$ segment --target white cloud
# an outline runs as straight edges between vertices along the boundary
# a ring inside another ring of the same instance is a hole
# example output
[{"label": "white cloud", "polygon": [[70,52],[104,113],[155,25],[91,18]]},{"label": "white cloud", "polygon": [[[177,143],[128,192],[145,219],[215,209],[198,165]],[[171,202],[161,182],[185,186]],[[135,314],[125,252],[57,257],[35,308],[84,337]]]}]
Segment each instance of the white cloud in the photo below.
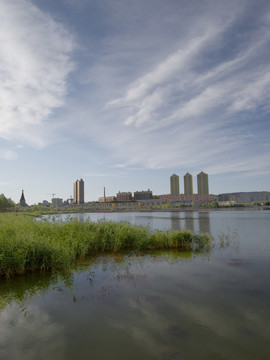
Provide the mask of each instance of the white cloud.
[{"label": "white cloud", "polygon": [[17,152],[12,150],[0,149],[0,158],[7,160],[16,160],[18,156]]},{"label": "white cloud", "polygon": [[[0,328],[0,352],[2,358],[6,358],[6,354],[9,354],[10,358],[17,359],[21,357],[23,353],[27,359],[36,359],[38,353],[40,359],[47,359],[55,356],[56,352],[60,358],[63,358],[66,346],[65,339],[63,335],[64,327],[59,323],[53,320],[49,314],[45,311],[43,311],[33,304],[28,306],[29,313],[25,316],[23,312],[19,310],[14,305],[1,312],[0,316],[2,325]],[[13,341],[16,337],[16,347]],[[30,338],[31,340],[31,346],[28,345]]]},{"label": "white cloud", "polygon": [[[139,165],[148,168],[158,168],[183,167],[197,169],[203,168],[211,173],[233,171],[258,171],[267,165],[264,152],[257,154],[264,147],[265,139],[259,139],[253,130],[264,133],[258,124],[253,126],[254,122],[260,122],[259,111],[269,112],[270,88],[270,67],[268,63],[270,37],[269,26],[265,21],[268,8],[256,18],[255,30],[248,30],[237,33],[237,26],[247,20],[246,16],[250,10],[248,2],[247,7],[241,6],[234,12],[204,13],[201,21],[196,15],[190,19],[191,28],[196,22],[196,29],[179,39],[171,39],[178,45],[175,51],[163,58],[135,80],[131,76],[125,87],[119,85],[115,91],[116,97],[107,101],[107,107],[103,107],[98,123],[88,122],[92,132],[104,146],[108,147],[116,162],[124,163],[126,167]],[[111,77],[108,82],[113,83]],[[118,95],[122,89],[122,96]],[[265,133],[270,131],[267,127]]]},{"label": "white cloud", "polygon": [[83,177],[89,178],[87,177],[105,177],[109,178],[116,177],[121,177],[121,178],[125,176],[126,174],[122,172],[118,172],[120,173],[85,173],[84,172]]},{"label": "white cloud", "polygon": [[[218,4],[207,1],[198,8],[196,1],[182,7],[176,2],[165,6],[162,1],[158,1],[159,8],[154,9],[147,1],[143,14],[139,3],[133,1],[117,6],[110,1],[106,2],[106,11],[97,5],[98,13],[104,23],[110,18],[103,35],[96,33],[99,24],[94,24],[89,33],[83,33],[84,40],[89,34],[89,49],[85,42],[78,45],[82,51],[77,57],[79,64],[80,54],[84,56],[76,74],[79,78],[72,83],[74,94],[79,84],[78,96],[66,101],[68,76],[74,68],[71,57],[75,42],[66,28],[36,7],[28,0],[0,1],[0,22],[0,137],[10,140],[14,139],[40,146],[47,144],[50,134],[58,132],[58,137],[70,136],[73,140],[72,147],[79,140],[94,152],[98,148],[107,149],[106,158],[97,150],[97,161],[105,166],[110,165],[117,170],[174,168],[203,169],[213,173],[227,171],[250,171],[251,167],[246,165],[247,157],[252,158],[249,148],[258,154],[256,171],[268,171],[263,168],[265,139],[250,138],[254,131],[251,120],[258,121],[256,111],[269,112],[270,76],[270,67],[268,63],[270,36],[268,21],[269,6],[250,19],[254,22],[245,27],[253,8],[250,1],[235,4],[234,0]],[[89,177],[126,176],[122,173],[114,175],[105,170],[84,174]],[[60,107],[64,107],[57,121],[52,119],[53,112]],[[88,3],[83,1],[83,9],[72,4],[77,11],[89,11]],[[71,20],[79,40],[81,28],[76,28],[75,18],[65,19]],[[262,132],[257,124],[256,131]],[[129,5],[134,10],[131,15]],[[161,20],[160,13],[165,13]],[[139,18],[141,27],[137,23]]]},{"label": "white cloud", "polygon": [[43,146],[48,142],[47,131],[49,124],[42,124],[48,119],[55,109],[64,105],[67,91],[67,77],[74,67],[70,57],[73,47],[73,40],[65,27],[53,20],[48,14],[41,11],[29,0],[0,0],[0,22],[1,26],[0,35],[0,137],[8,140],[13,139],[19,139],[36,146]]}]

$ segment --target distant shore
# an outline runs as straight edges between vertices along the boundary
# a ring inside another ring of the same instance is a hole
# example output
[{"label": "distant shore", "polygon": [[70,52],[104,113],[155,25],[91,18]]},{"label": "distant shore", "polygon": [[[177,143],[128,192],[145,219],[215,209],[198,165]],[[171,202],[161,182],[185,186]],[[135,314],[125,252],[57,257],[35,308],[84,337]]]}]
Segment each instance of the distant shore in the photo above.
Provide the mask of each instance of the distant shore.
[{"label": "distant shore", "polygon": [[[236,211],[243,210],[247,211],[256,210],[270,210],[270,206],[255,206],[251,207],[231,207],[209,208],[201,208],[195,207],[184,208],[179,208],[145,209],[100,209],[96,210],[92,209],[71,209],[67,211],[65,210],[57,210],[54,212],[47,212],[47,214],[58,214],[64,213],[62,214],[83,213],[131,213],[160,212],[192,212],[196,211],[200,212],[219,211]],[[46,212],[42,213],[46,215]]]},{"label": "distant shore", "polygon": [[0,214],[9,213],[20,214],[24,214],[33,217],[44,215],[68,214],[83,213],[143,213],[150,212],[148,213],[161,212],[195,212],[224,211],[236,211],[243,210],[247,211],[256,210],[270,210],[270,205],[258,206],[252,205],[254,206],[225,207],[198,207],[160,208],[140,208],[132,209],[128,208],[124,209],[118,208],[105,209],[101,208],[95,209],[88,207],[76,207],[64,208],[32,209],[31,207],[22,209],[10,210],[0,210]]},{"label": "distant shore", "polygon": [[128,213],[133,212],[188,212],[197,211],[201,212],[216,211],[229,211],[250,210],[270,210],[270,206],[258,207],[260,206],[254,207],[231,207],[209,208],[197,208],[193,207],[189,208],[174,208],[152,209],[122,209],[124,210],[119,209],[113,210],[114,209],[94,210],[84,210],[78,212],[82,213],[86,212],[93,213],[120,213],[124,212]]}]

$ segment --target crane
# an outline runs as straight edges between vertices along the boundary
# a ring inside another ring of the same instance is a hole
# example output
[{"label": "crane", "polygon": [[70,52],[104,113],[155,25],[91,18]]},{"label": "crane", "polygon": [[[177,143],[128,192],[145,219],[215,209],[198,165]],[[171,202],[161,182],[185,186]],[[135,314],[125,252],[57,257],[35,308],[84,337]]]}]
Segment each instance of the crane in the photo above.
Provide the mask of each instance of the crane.
[{"label": "crane", "polygon": [[55,193],[50,193],[45,195],[52,195],[52,197],[53,199],[56,194],[57,193]]}]

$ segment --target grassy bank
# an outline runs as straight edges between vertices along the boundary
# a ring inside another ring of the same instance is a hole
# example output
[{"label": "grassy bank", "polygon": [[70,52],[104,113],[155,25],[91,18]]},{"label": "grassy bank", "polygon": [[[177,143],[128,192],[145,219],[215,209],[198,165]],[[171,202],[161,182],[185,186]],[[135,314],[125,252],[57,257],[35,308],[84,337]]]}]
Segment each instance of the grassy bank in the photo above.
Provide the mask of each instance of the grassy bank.
[{"label": "grassy bank", "polygon": [[164,232],[157,231],[152,232],[147,228],[136,227],[126,223],[103,222],[93,223],[88,221],[84,222],[73,220],[62,222],[37,221],[31,217],[20,214],[1,214],[0,219],[0,275],[10,277],[16,274],[22,274],[28,271],[45,271],[52,270],[54,271],[70,269],[75,261],[93,253],[116,252],[120,252],[126,250],[141,251],[176,248],[181,249],[202,249],[208,246],[210,242],[210,237],[206,234],[196,235],[187,230]]}]

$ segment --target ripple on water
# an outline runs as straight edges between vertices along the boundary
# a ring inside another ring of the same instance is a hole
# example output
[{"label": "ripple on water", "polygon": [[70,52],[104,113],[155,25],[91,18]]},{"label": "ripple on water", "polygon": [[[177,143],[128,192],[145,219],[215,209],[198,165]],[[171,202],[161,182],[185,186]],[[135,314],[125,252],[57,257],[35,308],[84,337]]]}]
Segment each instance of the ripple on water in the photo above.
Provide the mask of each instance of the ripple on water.
[{"label": "ripple on water", "polygon": [[267,292],[263,290],[259,289],[249,288],[244,288],[246,289],[242,289],[241,292],[242,294],[247,296],[250,297],[257,298],[255,299],[267,297]]},{"label": "ripple on water", "polygon": [[190,336],[189,332],[188,332],[180,327],[180,326],[173,324],[171,325],[170,325],[164,329],[163,330],[163,334],[166,338],[174,340],[185,339],[189,337]]},{"label": "ripple on water", "polygon": [[177,360],[181,359],[179,357],[179,353],[177,352],[170,351],[168,352],[162,352],[157,356],[157,360]]},{"label": "ripple on water", "polygon": [[146,283],[147,277],[147,275],[145,274],[136,274],[128,273],[122,274],[118,273],[115,279],[118,281],[116,282],[124,282],[133,287],[135,287],[140,283]]},{"label": "ripple on water", "polygon": [[238,267],[242,267],[247,266],[253,264],[251,263],[253,262],[249,261],[239,258],[232,258],[228,263],[227,261],[227,265],[235,266]]}]

